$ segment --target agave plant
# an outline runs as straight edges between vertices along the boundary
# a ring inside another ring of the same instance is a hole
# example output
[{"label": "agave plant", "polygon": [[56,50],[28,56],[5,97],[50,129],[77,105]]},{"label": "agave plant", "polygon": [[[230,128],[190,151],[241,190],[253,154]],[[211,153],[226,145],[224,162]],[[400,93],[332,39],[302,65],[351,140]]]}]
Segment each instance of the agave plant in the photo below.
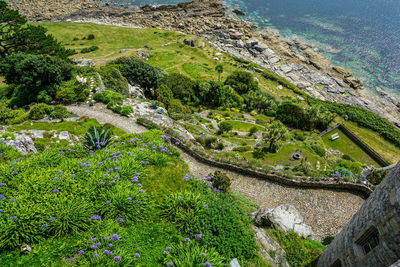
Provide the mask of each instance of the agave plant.
[{"label": "agave plant", "polygon": [[113,139],[110,132],[110,129],[105,128],[100,126],[100,127],[93,126],[87,131],[83,141],[85,147],[92,150],[101,149],[107,146],[112,143]]}]

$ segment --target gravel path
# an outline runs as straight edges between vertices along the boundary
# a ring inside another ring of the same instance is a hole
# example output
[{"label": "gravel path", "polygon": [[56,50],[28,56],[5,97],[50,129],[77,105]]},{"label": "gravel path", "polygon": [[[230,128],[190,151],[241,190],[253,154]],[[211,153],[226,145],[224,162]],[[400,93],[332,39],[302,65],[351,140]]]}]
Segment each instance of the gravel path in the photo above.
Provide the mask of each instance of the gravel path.
[{"label": "gravel path", "polygon": [[[328,235],[336,235],[360,207],[364,201],[360,196],[345,192],[331,190],[317,189],[305,189],[286,186],[252,177],[240,175],[234,172],[221,170],[228,173],[232,180],[232,190],[243,195],[248,197],[263,208],[273,208],[282,204],[292,204],[298,209],[305,219],[306,223],[311,226],[315,234],[315,239],[321,240]],[[120,116],[107,109],[103,104],[97,104],[91,107],[85,105],[77,106],[67,106],[68,110],[79,116],[86,115],[90,117],[95,118],[101,123],[110,123],[128,132],[143,132],[147,129],[137,124],[134,119]],[[201,173],[207,174],[219,169],[199,162],[181,150],[182,157],[188,164],[193,174],[199,177]]]}]

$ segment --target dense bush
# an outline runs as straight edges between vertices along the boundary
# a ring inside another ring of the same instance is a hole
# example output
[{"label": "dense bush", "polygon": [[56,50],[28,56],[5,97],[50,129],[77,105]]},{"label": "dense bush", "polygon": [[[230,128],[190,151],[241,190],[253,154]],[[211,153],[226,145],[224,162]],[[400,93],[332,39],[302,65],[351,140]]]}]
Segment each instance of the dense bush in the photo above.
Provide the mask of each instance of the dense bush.
[{"label": "dense bush", "polygon": [[366,178],[369,182],[375,185],[376,185],[380,184],[383,179],[385,178],[389,171],[388,170],[384,171],[373,168]]},{"label": "dense bush", "polygon": [[218,126],[220,130],[222,133],[226,132],[230,132],[233,128],[232,124],[230,122],[226,121],[223,121],[219,123]]},{"label": "dense bush", "polygon": [[93,34],[88,34],[87,39],[87,40],[91,40],[95,39],[95,35]]},{"label": "dense bush", "polygon": [[161,84],[157,89],[156,92],[157,96],[157,100],[165,104],[166,107],[168,108],[169,105],[174,96],[174,95],[171,89],[165,84]]},{"label": "dense bush", "polygon": [[204,213],[195,224],[193,234],[202,233],[201,243],[211,247],[215,247],[219,254],[228,259],[237,258],[241,261],[252,258],[257,254],[257,246],[250,226],[251,222],[243,211],[234,201],[229,194],[223,193],[216,194],[205,185],[200,183],[194,185],[196,191],[200,192],[202,196],[206,201],[207,207]]},{"label": "dense bush", "polygon": [[229,75],[223,84],[231,86],[237,93],[241,94],[245,94],[249,92],[250,91],[257,91],[259,87],[252,74],[248,72],[244,71],[236,71]]},{"label": "dense bush", "polygon": [[84,102],[87,98],[90,92],[89,91],[87,84],[80,83],[76,80],[69,80],[71,81],[62,82],[60,85],[55,97],[56,100],[62,103],[69,104],[79,102]]},{"label": "dense bush", "polygon": [[1,71],[4,76],[7,83],[16,85],[13,94],[12,105],[22,106],[23,105],[38,101],[39,92],[45,91],[45,94],[52,98],[55,96],[58,85],[63,81],[71,78],[72,65],[58,58],[45,55],[34,55],[21,53],[8,56],[3,62]]},{"label": "dense bush", "polygon": [[29,113],[29,118],[35,120],[43,119],[48,112],[46,112],[49,106],[47,104],[41,103],[42,104],[38,104],[31,106]]},{"label": "dense bush", "polygon": [[127,80],[121,73],[118,69],[112,65],[108,65],[101,68],[100,69],[99,73],[101,76],[103,81],[106,88],[106,89],[113,90],[120,93],[124,95],[128,95],[128,82]]},{"label": "dense bush", "polygon": [[176,120],[178,120],[183,119],[188,112],[189,112],[188,108],[183,105],[179,99],[172,99],[168,107],[168,110],[170,117]]},{"label": "dense bush", "polygon": [[94,94],[94,99],[97,101],[103,102],[103,103],[107,104],[107,107],[115,112],[120,114],[124,116],[127,116],[133,112],[133,108],[130,106],[125,105],[125,106],[122,105],[125,98],[126,97],[117,92],[111,90],[107,90],[102,92]]},{"label": "dense bush", "polygon": [[277,107],[274,97],[266,93],[262,92],[258,90],[259,91],[252,91],[248,92],[246,96],[244,97],[247,109],[250,110],[256,110],[259,112],[269,115],[274,115],[276,111]]},{"label": "dense bush", "polygon": [[316,266],[317,261],[319,257],[327,247],[315,241],[308,239],[304,239],[300,237],[297,233],[291,232],[287,234],[279,229],[268,229],[268,234],[279,243],[280,246],[284,249],[285,253],[285,257],[288,262],[290,266]]},{"label": "dense bush", "polygon": [[81,49],[80,53],[89,53],[97,50],[100,48],[97,46],[93,46],[89,47]]},{"label": "dense bush", "polygon": [[276,114],[276,118],[278,119],[287,125],[298,129],[309,130],[317,129],[321,131],[325,130],[334,119],[335,117],[327,108],[321,105],[315,105],[310,108],[305,108],[299,105],[295,104],[291,102],[284,102],[278,106]]},{"label": "dense bush", "polygon": [[7,106],[4,102],[0,101],[0,124],[8,125],[9,124],[15,124],[20,123],[28,119],[28,113],[27,115],[23,109],[21,109],[13,110],[7,107]]},{"label": "dense bush", "polygon": [[229,176],[228,178],[227,174],[220,171],[215,171],[214,173],[210,174],[209,175],[212,186],[224,192],[228,192],[230,189],[231,182]]},{"label": "dense bush", "polygon": [[137,85],[145,89],[145,92],[148,96],[153,94],[152,90],[157,88],[161,81],[164,76],[163,70],[157,67],[154,67],[148,64],[141,60],[131,57],[123,57],[115,60],[109,64],[115,64],[118,68],[123,76],[132,84]]},{"label": "dense bush", "polygon": [[194,93],[193,89],[195,85],[195,83],[189,78],[181,74],[177,73],[172,73],[167,75],[161,80],[161,84],[165,85],[172,90],[173,96],[174,98],[179,99],[184,103],[188,103],[189,102],[193,99]]}]

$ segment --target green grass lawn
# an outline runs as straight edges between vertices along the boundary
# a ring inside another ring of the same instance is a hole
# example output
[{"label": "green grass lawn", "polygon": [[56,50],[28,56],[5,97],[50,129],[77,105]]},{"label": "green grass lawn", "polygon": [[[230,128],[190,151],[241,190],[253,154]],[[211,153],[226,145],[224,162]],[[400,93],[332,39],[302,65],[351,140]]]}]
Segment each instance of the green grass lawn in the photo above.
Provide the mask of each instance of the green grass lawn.
[{"label": "green grass lawn", "polygon": [[[299,160],[293,160],[290,155],[297,150],[301,150],[304,158],[311,163],[314,169],[316,169],[317,161],[320,161],[320,166],[324,166],[325,160],[312,152],[304,146],[297,144],[284,144],[277,153],[267,153],[265,157],[262,160],[266,167],[267,166],[283,165],[286,166],[296,166],[302,162]],[[252,159],[253,157],[252,152],[247,152],[244,154],[247,159]]]},{"label": "green grass lawn", "polygon": [[343,121],[344,125],[350,129],[353,132],[359,136],[362,140],[391,163],[397,163],[400,159],[400,147],[398,147],[389,141],[385,139],[377,133],[369,129],[358,126],[355,122]]},{"label": "green grass lawn", "polygon": [[[322,137],[324,143],[329,147],[333,149],[341,151],[341,152],[350,156],[355,160],[365,164],[374,166],[378,166],[380,165],[355,143],[346,135],[339,129],[337,129]],[[336,133],[338,133],[340,137],[332,142],[331,136]]]},{"label": "green grass lawn", "polygon": [[240,121],[236,121],[228,120],[226,121],[228,122],[232,125],[233,129],[234,130],[242,132],[249,132],[251,128],[255,127],[259,129],[260,130],[265,130],[265,128],[259,125],[257,125],[250,123]]}]

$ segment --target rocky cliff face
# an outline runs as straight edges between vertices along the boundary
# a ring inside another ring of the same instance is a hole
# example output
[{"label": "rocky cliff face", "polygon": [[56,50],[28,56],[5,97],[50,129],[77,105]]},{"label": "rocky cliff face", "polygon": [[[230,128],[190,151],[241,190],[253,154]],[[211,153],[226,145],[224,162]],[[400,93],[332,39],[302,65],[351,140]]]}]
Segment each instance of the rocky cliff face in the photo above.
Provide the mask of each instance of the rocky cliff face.
[{"label": "rocky cliff face", "polygon": [[197,35],[209,40],[213,45],[221,50],[257,63],[288,79],[300,88],[307,91],[311,95],[318,98],[360,106],[375,112],[400,126],[400,100],[386,94],[374,97],[362,89],[362,83],[348,71],[340,67],[334,66],[324,57],[318,53],[309,45],[296,38],[285,40],[281,38],[278,32],[268,29],[259,29],[247,22],[230,16],[225,15],[227,8],[220,0],[197,0],[176,5],[132,7],[128,8],[114,7],[106,3],[100,5],[97,1],[85,0],[72,1],[68,0],[54,0],[50,1],[42,0],[15,0],[10,2],[10,6],[17,9],[31,21],[91,21],[108,24],[115,24],[136,27],[150,27],[177,31]]}]

